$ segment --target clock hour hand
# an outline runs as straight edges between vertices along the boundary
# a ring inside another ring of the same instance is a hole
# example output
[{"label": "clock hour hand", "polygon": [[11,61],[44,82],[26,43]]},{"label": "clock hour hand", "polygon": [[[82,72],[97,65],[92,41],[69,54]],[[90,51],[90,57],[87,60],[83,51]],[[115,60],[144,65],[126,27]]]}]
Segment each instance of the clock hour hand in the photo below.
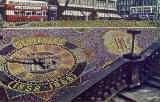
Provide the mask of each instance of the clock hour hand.
[{"label": "clock hour hand", "polygon": [[44,66],[45,63],[41,62],[38,58],[38,62],[36,59],[33,59],[33,62],[36,64],[40,65],[42,69],[48,69],[48,66]]},{"label": "clock hour hand", "polygon": [[37,61],[34,59],[32,60],[30,61],[32,62],[28,62],[16,60],[8,60],[7,62],[13,63],[26,64],[33,64],[43,66],[44,63],[42,62]]}]

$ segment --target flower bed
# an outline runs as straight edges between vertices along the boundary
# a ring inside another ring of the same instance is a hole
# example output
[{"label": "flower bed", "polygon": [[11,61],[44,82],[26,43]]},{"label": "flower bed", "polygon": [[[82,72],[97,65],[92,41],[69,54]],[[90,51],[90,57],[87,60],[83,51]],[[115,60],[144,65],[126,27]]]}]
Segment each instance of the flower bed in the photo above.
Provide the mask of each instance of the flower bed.
[{"label": "flower bed", "polygon": [[29,24],[25,26],[25,24],[27,24],[28,22],[5,22],[4,28],[5,26],[5,28],[12,27],[156,27],[160,26],[160,22],[159,21],[155,22],[157,21],[44,21],[42,22],[29,22],[30,23]]}]

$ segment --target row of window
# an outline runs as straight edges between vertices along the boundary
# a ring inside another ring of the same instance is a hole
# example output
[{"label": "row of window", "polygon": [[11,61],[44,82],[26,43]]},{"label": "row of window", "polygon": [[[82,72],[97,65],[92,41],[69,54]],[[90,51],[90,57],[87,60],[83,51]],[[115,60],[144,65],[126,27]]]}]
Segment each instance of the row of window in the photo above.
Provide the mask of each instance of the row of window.
[{"label": "row of window", "polygon": [[[65,10],[63,13],[63,15],[74,16],[84,16],[88,17],[91,13],[92,12],[83,12],[83,15],[82,12],[78,11],[69,10]],[[117,18],[121,17],[116,14],[107,13],[97,12],[98,17],[119,17]]]},{"label": "row of window", "polygon": [[156,5],[158,0],[119,0],[118,3],[118,4],[123,5],[134,5],[139,6],[146,5],[147,6],[152,5]]},{"label": "row of window", "polygon": [[[69,3],[70,4],[76,4],[83,5],[94,6],[94,2],[95,4],[96,6],[101,7],[106,7],[106,1],[96,1],[95,3],[94,0],[70,0]],[[113,2],[108,2],[109,7],[115,7],[115,3]],[[59,0],[60,3],[64,3],[67,1],[65,0]]]},{"label": "row of window", "polygon": [[118,3],[118,4],[123,5],[133,5],[134,1],[132,0],[119,0]]},{"label": "row of window", "polygon": [[[63,13],[63,15],[67,15],[80,16],[84,16],[81,12],[81,11],[68,10],[65,10]],[[89,13],[88,11],[87,13]],[[84,11],[84,13],[85,13],[85,12]]]},{"label": "row of window", "polygon": [[116,6],[115,3],[108,3],[108,7],[113,8],[117,7]]},{"label": "row of window", "polygon": [[[93,6],[94,4],[94,0],[70,0],[69,3],[70,4],[75,4],[88,5]],[[65,0],[59,0],[60,3],[65,3],[67,1]]]},{"label": "row of window", "polygon": [[106,6],[106,2],[97,1],[96,4],[96,6],[101,7],[105,7]]},{"label": "row of window", "polygon": [[[132,14],[135,13],[155,13],[157,11],[156,8],[157,7],[143,7],[141,8],[131,8],[131,12]],[[160,8],[159,9],[160,11]]]},{"label": "row of window", "polygon": [[141,1],[136,0],[135,5],[139,6],[140,5],[147,5],[145,6],[150,5],[156,5],[156,4],[158,0],[139,0]]},{"label": "row of window", "polygon": [[41,10],[41,7],[29,6],[15,6],[15,9],[32,9]]},{"label": "row of window", "polygon": [[14,11],[14,15],[21,15],[34,16],[38,15],[39,16],[46,16],[46,11]]},{"label": "row of window", "polygon": [[47,6],[47,3],[43,3],[45,2],[41,3],[40,2],[38,3],[34,2],[30,2],[26,1],[27,2],[23,1],[9,1],[8,4],[15,4],[24,5],[28,5],[41,6]]}]

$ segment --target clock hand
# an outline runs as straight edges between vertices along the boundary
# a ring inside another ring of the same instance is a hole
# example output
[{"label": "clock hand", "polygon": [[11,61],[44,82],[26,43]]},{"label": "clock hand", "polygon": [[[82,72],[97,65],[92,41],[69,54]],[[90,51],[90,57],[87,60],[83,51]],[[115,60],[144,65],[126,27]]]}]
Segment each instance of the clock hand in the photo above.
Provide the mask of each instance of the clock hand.
[{"label": "clock hand", "polygon": [[31,64],[40,65],[42,67],[43,66],[43,62],[39,62],[34,59],[33,60],[32,62],[24,62],[16,60],[9,60],[6,62],[14,63],[27,64]]},{"label": "clock hand", "polygon": [[14,63],[27,64],[34,64],[34,62],[25,62],[14,60],[9,60],[6,62]]},{"label": "clock hand", "polygon": [[33,59],[33,62],[36,64],[40,65],[42,69],[48,69],[48,65],[47,67],[43,65],[45,64],[38,59],[38,61],[35,59]]},{"label": "clock hand", "polygon": [[44,63],[42,62],[39,61],[41,60],[36,61],[36,59],[33,59],[32,62],[24,62],[16,60],[9,60],[6,62],[14,63],[27,64],[29,64],[40,65],[42,69],[48,69],[49,66],[44,66]]}]

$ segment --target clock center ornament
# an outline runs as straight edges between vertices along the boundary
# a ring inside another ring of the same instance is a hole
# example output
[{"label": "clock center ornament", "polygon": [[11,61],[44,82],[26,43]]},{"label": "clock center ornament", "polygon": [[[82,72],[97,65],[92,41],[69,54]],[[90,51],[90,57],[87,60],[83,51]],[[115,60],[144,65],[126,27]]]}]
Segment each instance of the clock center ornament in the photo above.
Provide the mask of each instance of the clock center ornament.
[{"label": "clock center ornament", "polygon": [[[38,94],[53,91],[57,91],[63,87],[68,86],[72,83],[80,79],[81,75],[86,71],[84,70],[88,70],[87,67],[89,63],[88,61],[88,57],[83,49],[78,46],[72,42],[62,38],[51,37],[47,37],[38,35],[39,36],[28,37],[30,38],[24,38],[20,40],[12,41],[12,43],[6,46],[0,50],[0,58],[2,65],[1,63],[0,69],[1,67],[0,73],[4,75],[1,79],[1,83],[4,87],[8,96],[8,98],[12,98],[24,95],[28,93],[32,93],[32,94],[36,95],[37,92]],[[14,95],[10,93],[15,93],[13,92],[19,93],[15,95]],[[49,98],[45,98],[46,101]],[[79,83],[80,85],[80,80]]]}]

